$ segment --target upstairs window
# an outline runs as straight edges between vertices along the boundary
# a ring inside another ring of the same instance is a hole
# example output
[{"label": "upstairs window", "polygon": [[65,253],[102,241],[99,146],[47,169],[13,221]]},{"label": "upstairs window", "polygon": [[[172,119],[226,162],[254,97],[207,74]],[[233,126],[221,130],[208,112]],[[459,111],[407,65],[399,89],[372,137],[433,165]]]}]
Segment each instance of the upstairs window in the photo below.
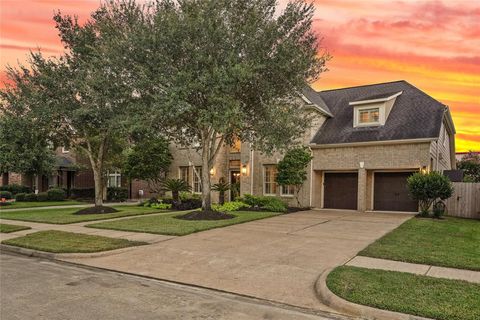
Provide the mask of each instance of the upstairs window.
[{"label": "upstairs window", "polygon": [[372,108],[368,109],[362,109],[358,110],[359,114],[358,119],[358,123],[361,124],[375,124],[379,123],[379,114],[380,116],[379,108]]}]

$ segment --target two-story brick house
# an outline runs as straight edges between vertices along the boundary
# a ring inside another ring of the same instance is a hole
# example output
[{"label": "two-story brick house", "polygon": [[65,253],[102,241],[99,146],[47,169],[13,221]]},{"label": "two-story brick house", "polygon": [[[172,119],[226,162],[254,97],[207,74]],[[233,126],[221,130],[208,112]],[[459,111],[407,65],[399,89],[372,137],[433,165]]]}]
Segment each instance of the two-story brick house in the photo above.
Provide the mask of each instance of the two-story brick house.
[{"label": "two-story brick house", "polygon": [[[303,206],[334,209],[348,209],[362,211],[417,211],[419,205],[409,197],[406,187],[406,178],[415,171],[441,171],[455,168],[455,129],[448,107],[439,102],[405,81],[384,83],[316,92],[307,87],[300,96],[306,107],[314,116],[314,121],[303,137],[299,137],[298,143],[309,147],[314,157],[308,168],[308,177],[300,192],[300,199]],[[235,186],[227,198],[232,199],[237,195],[247,194],[277,196],[295,205],[292,188],[278,186],[275,180],[277,163],[282,159],[282,154],[266,155],[253,149],[251,144],[238,144],[232,147],[228,146],[223,147],[211,172],[212,184],[224,179]],[[192,187],[194,193],[201,193],[201,158],[195,150],[170,146],[173,158],[167,177],[185,179]],[[131,198],[148,197],[152,195],[146,181],[134,181],[130,183],[118,172],[108,172],[108,185],[127,187]],[[88,170],[80,170],[72,177],[75,188],[93,187],[93,180]],[[213,201],[218,200],[218,194],[213,191]],[[68,176],[60,181],[68,181]],[[63,158],[70,159],[63,153]]]},{"label": "two-story brick house", "polygon": [[[405,81],[393,82],[316,92],[309,88],[303,92],[302,99],[316,116],[313,125],[298,142],[310,147],[313,157],[308,169],[308,178],[300,192],[302,205],[319,208],[348,209],[363,211],[379,210],[384,211],[417,211],[419,205],[409,197],[406,187],[406,178],[415,171],[441,171],[455,168],[454,126],[448,107],[439,102]],[[267,156],[258,151],[253,150],[248,143],[234,148],[225,147],[211,172],[213,183],[223,178],[232,183],[240,183],[240,194],[268,195],[280,197],[294,205],[292,188],[278,186],[275,181],[276,165],[282,157],[281,153]],[[193,150],[175,149],[169,176],[186,179],[192,185],[194,192],[200,192],[199,173],[201,160]]]}]

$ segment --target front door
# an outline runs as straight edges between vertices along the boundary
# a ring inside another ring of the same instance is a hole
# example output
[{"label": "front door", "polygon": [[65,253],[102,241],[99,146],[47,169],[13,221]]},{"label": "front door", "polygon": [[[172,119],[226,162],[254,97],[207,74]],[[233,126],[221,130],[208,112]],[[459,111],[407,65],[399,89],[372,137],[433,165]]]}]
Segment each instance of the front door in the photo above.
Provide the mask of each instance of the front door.
[{"label": "front door", "polygon": [[230,201],[234,201],[236,197],[240,196],[240,171],[238,170],[233,170],[231,171],[230,172],[230,186],[231,184],[230,191]]}]

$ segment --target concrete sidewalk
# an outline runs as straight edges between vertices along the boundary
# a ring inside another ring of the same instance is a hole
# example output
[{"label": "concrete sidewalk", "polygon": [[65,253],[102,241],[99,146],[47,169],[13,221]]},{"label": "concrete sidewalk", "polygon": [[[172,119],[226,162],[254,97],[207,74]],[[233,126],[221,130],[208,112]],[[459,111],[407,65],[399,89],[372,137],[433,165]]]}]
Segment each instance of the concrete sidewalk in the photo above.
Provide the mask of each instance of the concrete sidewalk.
[{"label": "concrete sidewalk", "polygon": [[[31,227],[31,229],[8,233],[0,233],[0,241],[6,240],[22,236],[39,231],[51,230],[55,230],[78,233],[116,238],[120,238],[135,241],[140,241],[150,243],[156,243],[174,238],[176,236],[172,236],[144,233],[101,229],[85,227],[85,225],[96,223],[128,219],[137,218],[144,215],[140,215],[138,216],[129,216],[110,219],[99,220],[78,222],[79,223],[63,224],[52,224],[32,222],[16,220],[0,219],[0,223],[10,224]],[[161,215],[165,214],[169,214],[172,212],[161,212],[157,213],[146,214],[149,216]]]},{"label": "concrete sidewalk", "polygon": [[356,256],[345,265],[373,269],[377,269],[391,271],[403,272],[427,276],[439,278],[444,278],[458,280],[462,280],[475,283],[480,283],[480,272],[468,270],[452,268],[441,267],[429,265],[418,264],[382,259],[360,256]]},{"label": "concrete sidewalk", "polygon": [[[12,212],[29,210],[33,210],[54,209],[60,209],[77,208],[88,207],[92,207],[95,205],[92,203],[86,203],[84,204],[67,205],[51,206],[38,207],[24,208],[4,208],[0,207],[0,211],[7,212]],[[105,203],[103,204],[107,206],[128,205],[137,205],[140,203],[138,202],[116,202],[112,203]]]}]

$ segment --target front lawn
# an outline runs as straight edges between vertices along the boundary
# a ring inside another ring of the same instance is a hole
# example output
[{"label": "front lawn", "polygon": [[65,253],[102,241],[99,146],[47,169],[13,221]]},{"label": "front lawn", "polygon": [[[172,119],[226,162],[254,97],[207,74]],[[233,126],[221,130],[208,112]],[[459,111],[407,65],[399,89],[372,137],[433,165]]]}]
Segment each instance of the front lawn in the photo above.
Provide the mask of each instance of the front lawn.
[{"label": "front lawn", "polygon": [[100,236],[52,230],[51,230],[49,231],[39,231],[25,236],[2,241],[2,244],[55,253],[88,253],[104,251],[147,244],[142,242],[119,239]]},{"label": "front lawn", "polygon": [[66,224],[87,221],[91,221],[138,215],[162,212],[162,210],[150,208],[128,205],[122,206],[113,206],[120,212],[105,214],[74,215],[74,213],[82,208],[79,207],[75,208],[66,208],[60,209],[56,208],[32,210],[25,210],[8,212],[7,210],[0,212],[0,218],[6,219],[26,221],[57,224]]},{"label": "front lawn", "polygon": [[443,220],[431,219],[413,218],[404,223],[399,227],[370,245],[359,253],[358,255],[415,263],[474,270],[480,271],[480,221],[449,217]]},{"label": "front lawn", "polygon": [[68,200],[64,201],[56,201],[34,202],[12,202],[10,205],[0,208],[1,210],[26,208],[43,207],[57,206],[78,205],[84,205],[85,203],[86,202],[82,202],[73,200]]},{"label": "front lawn", "polygon": [[382,309],[442,320],[475,320],[480,319],[480,285],[457,280],[442,279],[405,273],[361,268],[346,266],[342,266],[333,270],[327,277],[327,286],[335,294],[349,301],[360,304]]},{"label": "front lawn", "polygon": [[250,221],[266,218],[278,215],[280,213],[266,212],[240,211],[230,212],[235,218],[223,220],[188,220],[178,219],[174,217],[185,213],[178,212],[176,213],[154,216],[119,220],[117,221],[103,222],[87,225],[87,227],[107,229],[126,231],[141,232],[157,234],[181,236],[205,230],[227,226]]},{"label": "front lawn", "polygon": [[31,229],[31,228],[27,226],[23,226],[7,224],[0,223],[0,233],[9,233],[18,231]]}]

